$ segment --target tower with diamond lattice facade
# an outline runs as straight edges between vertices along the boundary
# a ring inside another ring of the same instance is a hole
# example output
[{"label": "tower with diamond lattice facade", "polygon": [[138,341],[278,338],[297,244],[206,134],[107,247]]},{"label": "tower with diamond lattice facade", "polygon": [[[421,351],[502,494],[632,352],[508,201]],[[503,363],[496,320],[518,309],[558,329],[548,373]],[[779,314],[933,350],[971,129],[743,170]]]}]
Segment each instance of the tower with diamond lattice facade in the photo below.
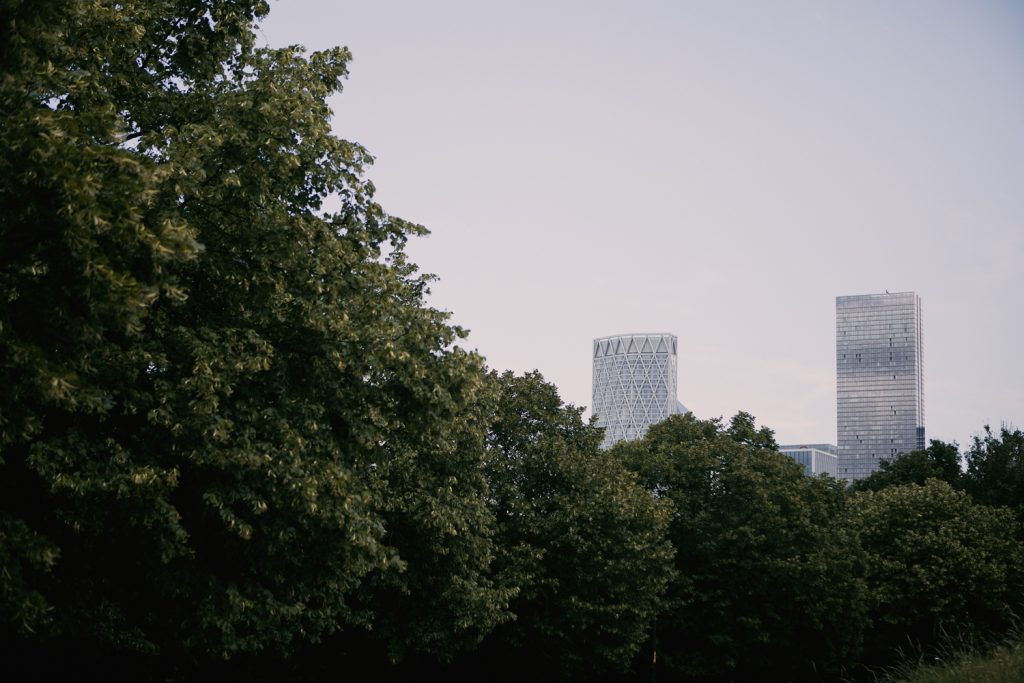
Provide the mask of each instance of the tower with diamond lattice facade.
[{"label": "tower with diamond lattice facade", "polygon": [[595,339],[593,343],[593,381],[592,412],[597,418],[597,425],[606,428],[602,447],[609,447],[619,441],[641,438],[650,426],[675,413],[688,412],[677,400],[677,339],[675,335],[662,333],[617,335]]}]

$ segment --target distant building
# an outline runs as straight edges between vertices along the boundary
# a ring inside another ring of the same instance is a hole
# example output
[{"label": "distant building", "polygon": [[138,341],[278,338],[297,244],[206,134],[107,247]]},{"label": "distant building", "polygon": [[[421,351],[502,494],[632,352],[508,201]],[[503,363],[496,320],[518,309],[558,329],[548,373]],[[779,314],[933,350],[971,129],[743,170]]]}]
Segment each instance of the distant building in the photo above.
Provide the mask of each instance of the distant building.
[{"label": "distant building", "polygon": [[925,448],[922,355],[921,300],[914,292],[836,297],[838,476],[849,481],[861,479],[878,470],[881,461],[894,458],[897,454]]},{"label": "distant building", "polygon": [[677,400],[677,339],[675,335],[662,333],[617,335],[595,339],[593,343],[593,379],[592,412],[597,418],[597,425],[606,428],[602,448],[607,448],[619,441],[641,438],[650,426],[673,414],[690,412]]},{"label": "distant building", "polygon": [[790,457],[805,467],[805,474],[810,476],[824,474],[838,478],[838,450],[836,446],[829,444],[807,444],[805,445],[789,445],[779,446],[779,452]]}]

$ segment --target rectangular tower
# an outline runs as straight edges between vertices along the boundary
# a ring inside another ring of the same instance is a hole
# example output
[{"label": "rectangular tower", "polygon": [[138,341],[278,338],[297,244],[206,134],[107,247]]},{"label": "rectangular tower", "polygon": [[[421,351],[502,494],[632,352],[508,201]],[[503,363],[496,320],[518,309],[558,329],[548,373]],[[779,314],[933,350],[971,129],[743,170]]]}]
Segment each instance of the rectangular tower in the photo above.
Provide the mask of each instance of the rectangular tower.
[{"label": "rectangular tower", "polygon": [[921,298],[911,292],[836,297],[838,476],[849,481],[864,478],[877,471],[882,460],[925,447],[922,359]]}]

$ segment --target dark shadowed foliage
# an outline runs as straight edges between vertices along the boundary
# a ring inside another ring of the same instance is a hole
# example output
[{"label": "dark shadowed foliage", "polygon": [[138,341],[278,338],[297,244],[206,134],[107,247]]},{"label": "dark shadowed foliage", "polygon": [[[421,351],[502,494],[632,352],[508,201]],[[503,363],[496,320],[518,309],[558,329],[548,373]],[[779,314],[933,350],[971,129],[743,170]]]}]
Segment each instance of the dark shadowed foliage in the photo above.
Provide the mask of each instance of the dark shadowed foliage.
[{"label": "dark shadowed foliage", "polygon": [[1024,431],[1004,425],[996,435],[986,424],[983,435],[975,436],[965,455],[967,468],[964,477],[964,487],[976,501],[991,505],[1006,505],[1016,510],[1019,518],[1024,522]]},{"label": "dark shadowed foliage", "polygon": [[647,488],[674,506],[669,534],[676,551],[676,575],[658,623],[659,661],[663,676],[699,680],[756,680],[769,670],[776,679],[819,679],[838,670],[845,659],[857,653],[864,623],[862,557],[840,521],[846,501],[842,485],[833,479],[804,477],[803,468],[777,451],[771,430],[754,428],[753,417],[741,412],[726,426],[719,420],[698,420],[690,415],[674,416],[651,428],[643,440],[619,444],[612,450],[636,472]]},{"label": "dark shadowed foliage", "polygon": [[510,607],[515,619],[497,628],[470,664],[485,678],[585,677],[625,670],[647,637],[671,574],[672,549],[667,539],[668,506],[645,490],[614,454],[600,450],[601,430],[581,419],[581,408],[563,404],[555,388],[535,372],[520,376],[507,373],[493,376],[501,392],[488,435],[487,477],[491,487],[491,504],[497,520],[498,555],[495,565],[501,583],[517,590]]},{"label": "dark shadowed foliage", "polygon": [[973,503],[969,495],[932,478],[923,485],[911,484],[853,494],[850,504],[848,522],[865,552],[871,626],[867,633],[865,659],[872,663],[892,663],[899,650],[928,650],[943,645],[946,638],[977,632],[984,636],[1002,635],[1014,622],[1024,600],[1024,548],[1017,537],[1013,513],[1008,508],[996,508]]},{"label": "dark shadowed foliage", "polygon": [[889,486],[915,483],[920,485],[933,478],[943,481],[958,489],[962,483],[959,448],[956,443],[946,443],[939,440],[931,440],[927,449],[900,454],[891,460],[883,460],[878,471],[867,477],[853,483],[850,489],[857,491],[880,490]]}]

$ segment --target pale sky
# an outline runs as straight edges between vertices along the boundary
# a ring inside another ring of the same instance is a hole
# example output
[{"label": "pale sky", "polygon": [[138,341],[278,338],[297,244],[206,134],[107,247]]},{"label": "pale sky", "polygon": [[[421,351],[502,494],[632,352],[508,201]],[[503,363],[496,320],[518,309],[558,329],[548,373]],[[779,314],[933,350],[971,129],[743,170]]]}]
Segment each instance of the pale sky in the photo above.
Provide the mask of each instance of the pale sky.
[{"label": "pale sky", "polygon": [[355,56],[343,94],[333,99],[335,133],[364,144],[378,160],[369,172],[385,210],[431,229],[408,250],[423,270],[440,276],[429,301],[471,332],[464,345],[480,352],[494,369],[540,370],[568,403],[590,405],[592,338],[627,332],[672,332],[679,337],[679,399],[702,419],[747,410],[776,432],[779,443],[835,442],[835,296],[913,290],[922,297],[926,436],[965,443],[986,424],[1024,426],[1024,5],[1011,1],[740,2],[370,1],[289,0],[273,3],[261,35],[266,46],[349,47]]}]

